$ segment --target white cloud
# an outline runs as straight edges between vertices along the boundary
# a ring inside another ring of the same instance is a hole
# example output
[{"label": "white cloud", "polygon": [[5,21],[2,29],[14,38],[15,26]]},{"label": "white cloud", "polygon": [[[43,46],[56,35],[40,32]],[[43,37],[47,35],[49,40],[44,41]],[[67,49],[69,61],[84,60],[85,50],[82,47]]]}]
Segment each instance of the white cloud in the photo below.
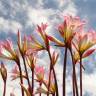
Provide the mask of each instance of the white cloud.
[{"label": "white cloud", "polygon": [[71,3],[68,3],[67,7],[64,9],[63,14],[65,15],[70,14],[68,15],[76,16],[78,11],[77,10],[75,5],[72,1]]},{"label": "white cloud", "polygon": [[17,33],[17,30],[20,29],[21,30],[22,29],[22,25],[18,22],[17,21],[13,21],[5,19],[2,17],[0,17],[0,32],[4,31],[4,32],[8,33],[9,32],[13,33]]},{"label": "white cloud", "polygon": [[84,89],[83,87],[85,93],[86,92],[93,94],[90,96],[96,96],[96,72],[95,72],[91,74],[83,74],[83,85]]},{"label": "white cloud", "polygon": [[[48,32],[52,33],[53,35],[53,26],[55,27],[54,25],[60,22],[60,17],[58,16],[64,15],[62,16],[69,14],[75,16],[77,14],[77,10],[75,5],[73,1],[72,3],[72,0],[57,0],[58,4],[58,9],[54,10],[56,9],[48,8],[50,9],[46,8],[43,8],[44,2],[43,4],[43,0],[39,0],[35,2],[38,2],[34,4],[35,6],[36,7],[31,6],[29,2],[25,0],[21,1],[25,3],[21,3],[17,0],[18,1],[10,0],[10,3],[8,3],[11,9],[15,9],[13,10],[15,11],[11,10],[12,12],[10,13],[10,10],[6,8],[3,8],[4,6],[2,5],[3,12],[2,10],[2,12],[6,15],[7,15],[9,14],[5,14],[9,12],[11,16],[12,18],[6,19],[4,17],[0,17],[0,29],[1,33],[3,31],[9,33],[7,32],[11,32],[16,33],[18,29],[23,30],[21,29],[25,30],[25,27],[22,25],[21,25],[23,21],[18,21],[23,18],[24,18],[23,15],[24,16],[28,17],[25,21],[24,25],[29,26],[35,25],[37,24],[41,24],[41,22],[46,23],[48,23],[50,27],[49,26]],[[62,89],[62,74],[63,72],[61,62],[62,64],[62,60],[59,60],[55,67],[56,72],[58,80],[59,86],[59,90],[63,90]],[[10,85],[16,85],[16,82],[12,82],[9,80],[8,79],[8,84],[7,89],[8,87],[7,94],[9,96],[9,95],[12,90],[12,86]],[[71,79],[70,75],[67,79],[67,92],[68,94],[71,90],[71,87],[69,86],[73,85],[71,83]],[[44,60],[39,59],[39,64],[44,64],[46,67],[46,63],[50,62],[49,61],[48,58],[49,57],[44,55]],[[17,96],[20,96],[19,92],[18,91],[16,87],[16,90],[13,91],[15,92]],[[22,11],[22,17],[18,17],[17,14],[20,14]],[[62,92],[60,91],[60,96],[62,96]],[[64,7],[67,3],[67,7],[66,8]],[[10,70],[10,66],[9,65],[8,70]],[[23,11],[25,12],[23,14],[22,10]],[[12,17],[13,18],[15,19],[13,21]],[[0,82],[2,84],[4,83]],[[88,82],[86,85],[87,86]],[[96,89],[95,86],[94,88]],[[1,10],[1,6],[0,8]],[[88,78],[87,76],[86,78]],[[0,90],[2,90],[1,88]],[[50,19],[51,18],[53,19]],[[1,77],[0,79],[1,80]],[[86,79],[85,80],[86,82]],[[18,92],[18,95],[17,94]]]},{"label": "white cloud", "polygon": [[64,7],[66,4],[74,2],[71,0],[57,0],[59,7],[60,8]]},{"label": "white cloud", "polygon": [[53,13],[54,15],[54,10],[49,9],[45,9],[39,8],[40,9],[35,9],[31,7],[28,7],[27,11],[28,13],[27,12],[28,18],[28,22],[26,22],[30,25],[31,24],[41,24],[43,22],[44,23],[48,23],[49,22],[49,18]]}]

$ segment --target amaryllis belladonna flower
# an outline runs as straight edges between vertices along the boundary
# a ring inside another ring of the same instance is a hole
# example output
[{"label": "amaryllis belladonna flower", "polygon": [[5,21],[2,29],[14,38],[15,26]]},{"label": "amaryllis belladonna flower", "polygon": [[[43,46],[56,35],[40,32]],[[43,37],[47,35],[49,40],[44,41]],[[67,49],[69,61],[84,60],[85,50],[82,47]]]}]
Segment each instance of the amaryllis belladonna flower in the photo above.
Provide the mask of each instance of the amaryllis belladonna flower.
[{"label": "amaryllis belladonna flower", "polygon": [[[73,52],[74,64],[76,64],[80,59],[80,57],[79,52],[75,51]],[[83,59],[91,55],[95,50],[95,48],[91,49],[90,49],[85,52],[82,56],[82,60]]]},{"label": "amaryllis belladonna flower", "polygon": [[82,28],[85,23],[84,21],[81,21],[79,17],[65,16],[64,18],[64,22],[58,26],[58,30],[60,34],[64,41],[65,42],[63,42],[59,40],[54,37],[48,35],[49,40],[50,40],[56,43],[58,47],[59,46],[64,47],[66,42],[68,46],[69,45],[70,46],[72,40],[76,33],[80,30],[81,30],[81,26]]},{"label": "amaryllis belladonna flower", "polygon": [[44,81],[44,76],[45,70],[43,66],[36,66],[35,68],[35,72],[37,79],[37,81],[42,83],[43,79]]},{"label": "amaryllis belladonna flower", "polygon": [[18,56],[18,52],[13,48],[13,45],[12,40],[8,39],[4,41],[1,41],[0,44],[0,57],[6,59],[13,60],[17,60]]},{"label": "amaryllis belladonna flower", "polygon": [[53,56],[51,56],[52,58],[52,64],[55,65],[58,59],[59,55],[56,51],[53,51],[51,55]]},{"label": "amaryllis belladonna flower", "polygon": [[[11,74],[11,80],[14,80],[20,78],[20,72],[18,67],[16,63],[11,71],[12,76]],[[22,77],[26,79],[26,73],[24,72],[22,72]]]},{"label": "amaryllis belladonna flower", "polygon": [[27,63],[31,70],[34,70],[36,62],[36,56],[32,54],[28,55],[27,54],[26,59]]},{"label": "amaryllis belladonna flower", "polygon": [[19,49],[19,50],[21,54],[21,55],[25,55],[28,48],[27,39],[26,35],[25,34],[22,41],[21,35],[19,29],[18,31],[18,36],[17,34],[18,38],[17,42]]},{"label": "amaryllis belladonna flower", "polygon": [[[41,87],[37,88],[36,93],[36,94],[40,93],[47,94],[47,93],[51,94],[55,94],[56,90],[56,86],[54,81],[54,77],[52,73],[51,75],[51,80],[50,87],[49,85],[49,81],[46,79],[43,80],[43,84],[44,84],[46,88]],[[49,87],[49,92],[48,91],[48,85]]]},{"label": "amaryllis belladonna flower", "polygon": [[[41,38],[41,40],[42,38],[44,43],[42,44],[37,40],[35,40],[37,39],[32,36],[33,35],[29,36],[28,40],[29,38],[29,49],[31,49],[34,51],[47,50],[49,49],[49,41],[47,37],[46,32],[47,24],[45,24],[41,23],[41,26],[37,25],[37,32],[40,34]],[[29,51],[30,51],[31,50],[29,50]]]},{"label": "amaryllis belladonna flower", "polygon": [[[56,90],[56,88],[54,80],[54,77],[51,73],[51,78],[50,87],[49,85],[49,81],[45,78],[44,78],[42,83],[44,84],[45,88],[41,86],[37,88],[36,92],[34,93],[36,94],[41,93],[46,94],[50,93],[48,94],[55,94]],[[48,85],[49,87],[49,92],[48,89]],[[48,74],[47,73],[47,75],[48,75]]]},{"label": "amaryllis belladonna flower", "polygon": [[75,37],[74,38],[73,43],[72,41],[73,45],[77,51],[78,53],[79,51],[79,55],[84,55],[81,57],[86,57],[90,55],[94,50],[95,52],[95,48],[90,48],[93,47],[96,43],[96,39],[93,37],[96,36],[96,33],[92,31],[93,32],[89,31],[91,32],[85,32],[87,33],[83,32],[77,33]]},{"label": "amaryllis belladonna flower", "polygon": [[[56,90],[56,84],[55,86],[54,75],[52,71],[51,73],[51,83],[49,89],[51,90],[49,90],[51,94],[55,94]],[[47,88],[48,86],[48,82],[50,81],[45,82],[47,83]]]},{"label": "amaryllis belladonna flower", "polygon": [[41,23],[41,26],[37,25],[37,33],[38,31],[41,36],[45,44],[46,49],[49,49],[49,41],[46,34],[46,29],[48,25],[46,24]]}]

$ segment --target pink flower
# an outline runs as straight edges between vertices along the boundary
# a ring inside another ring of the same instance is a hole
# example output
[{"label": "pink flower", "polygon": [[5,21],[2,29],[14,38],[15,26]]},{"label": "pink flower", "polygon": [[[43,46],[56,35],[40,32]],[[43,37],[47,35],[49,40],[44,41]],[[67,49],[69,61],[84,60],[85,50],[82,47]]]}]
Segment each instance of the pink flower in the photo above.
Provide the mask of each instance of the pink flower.
[{"label": "pink flower", "polygon": [[[49,91],[50,94],[54,94],[56,92],[56,88],[54,78],[53,72],[51,72],[51,80],[49,88],[50,93]],[[49,83],[48,79],[44,80],[43,82],[47,89],[48,89],[48,85]],[[49,75],[48,73],[47,75]]]},{"label": "pink flower", "polygon": [[41,23],[41,26],[37,25],[37,32],[39,32],[39,33],[44,40],[46,40],[46,33],[45,32],[48,25],[46,24]]},{"label": "pink flower", "polygon": [[[73,41],[73,45],[77,51],[81,54],[82,54],[86,51],[92,47],[96,44],[96,39],[93,40],[94,37],[92,37],[95,35],[96,37],[96,33],[95,32],[94,35],[93,34],[92,36],[93,32],[92,33],[90,32],[85,32],[87,33],[83,32],[79,32],[81,33],[77,33],[76,36],[75,36]],[[91,37],[90,38],[90,36],[91,36]]]},{"label": "pink flower", "polygon": [[52,64],[55,65],[58,59],[59,55],[56,51],[53,51],[51,58],[52,58]]},{"label": "pink flower", "polygon": [[31,70],[34,70],[36,62],[36,56],[33,54],[29,55],[27,55],[26,58],[27,63]]},{"label": "pink flower", "polygon": [[44,50],[45,49],[43,45],[31,35],[31,36],[28,37],[28,43],[29,41],[28,46],[27,54],[30,54],[37,51]]},{"label": "pink flower", "polygon": [[18,36],[17,34],[18,38],[18,39],[17,43],[19,48],[20,53],[23,55],[25,55],[28,48],[27,39],[26,35],[25,34],[23,40],[21,40],[21,35],[18,29]]},{"label": "pink flower", "polygon": [[11,77],[13,81],[14,80],[18,78],[20,74],[19,70],[17,65],[15,64],[11,72],[12,73]]},{"label": "pink flower", "polygon": [[[36,91],[35,94],[38,94],[39,93],[47,94],[48,93],[48,83],[49,83],[48,79],[45,80],[45,78],[42,83],[45,85],[44,89],[43,87],[39,87],[39,88],[38,87]],[[53,73],[51,74],[51,83],[50,83],[50,87],[49,87],[49,94],[54,94],[56,92],[55,82],[54,82],[54,76],[53,76]],[[47,74],[47,76],[50,74]],[[47,87],[45,88],[45,87]]]},{"label": "pink flower", "polygon": [[12,41],[9,39],[5,40],[7,41],[1,41],[0,44],[1,42],[0,47],[0,57],[11,60],[16,60],[17,59],[17,55],[18,55],[16,51],[17,50],[14,50]]},{"label": "pink flower", "polygon": [[19,70],[17,64],[15,64],[14,67],[11,72],[13,73],[11,74],[18,74],[19,72]]},{"label": "pink flower", "polygon": [[37,25],[37,30],[40,34],[45,44],[45,49],[48,50],[49,48],[49,41],[47,37],[46,32],[45,32],[48,25],[46,24],[41,23],[41,26]]},{"label": "pink flower", "polygon": [[81,21],[79,17],[65,16],[64,18],[64,22],[58,26],[58,30],[60,34],[64,41],[64,42],[61,41],[55,38],[56,37],[48,36],[48,38],[49,40],[56,43],[58,47],[59,46],[64,47],[66,43],[67,45],[67,47],[71,45],[71,42],[77,32],[81,32],[80,31],[85,23],[84,21]]},{"label": "pink flower", "polygon": [[45,24],[41,23],[41,25],[37,25],[37,31],[40,35],[42,40],[43,40],[44,44],[42,44],[37,40],[36,40],[35,36],[32,36],[32,35],[28,37],[28,49],[27,53],[31,53],[35,51],[46,50],[50,49],[49,48],[49,40],[47,36],[45,30],[46,32],[47,24]]},{"label": "pink flower", "polygon": [[85,22],[80,20],[79,17],[65,16],[64,21],[62,24],[60,24],[58,28],[59,32],[64,39],[65,43],[69,43],[69,45],[71,41],[75,35],[77,31],[79,31],[81,28],[85,23]]},{"label": "pink flower", "polygon": [[44,75],[45,71],[43,66],[36,66],[35,68],[35,72],[37,79],[38,82],[42,82],[44,79]]},{"label": "pink flower", "polygon": [[76,34],[72,42],[73,46],[74,57],[74,61],[75,63],[80,60],[80,54],[82,57],[82,59],[87,57],[92,54],[95,50],[96,49],[92,47],[96,44],[96,38],[94,38],[96,35],[95,31],[89,30],[91,31],[84,33],[86,32],[81,31],[81,32]]},{"label": "pink flower", "polygon": [[[12,75],[11,76],[12,80],[14,80],[20,77],[20,73],[17,65],[16,63],[11,71]],[[25,78],[26,78],[26,73],[24,72],[22,72],[22,77]]]},{"label": "pink flower", "polygon": [[[85,54],[82,54],[82,59],[83,59],[87,57],[92,54],[95,50],[94,48],[92,49],[88,49],[88,50],[83,53]],[[74,55],[73,53],[74,63],[75,65],[80,59],[80,55],[78,51],[73,51]]]}]

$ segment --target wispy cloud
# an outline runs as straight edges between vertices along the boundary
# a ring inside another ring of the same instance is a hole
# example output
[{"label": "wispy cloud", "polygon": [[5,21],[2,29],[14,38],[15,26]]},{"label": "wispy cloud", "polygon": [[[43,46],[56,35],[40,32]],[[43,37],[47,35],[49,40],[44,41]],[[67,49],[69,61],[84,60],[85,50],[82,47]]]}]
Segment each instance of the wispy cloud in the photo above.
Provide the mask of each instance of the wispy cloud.
[{"label": "wispy cloud", "polygon": [[[96,16],[95,5],[96,1],[94,0],[88,2],[88,0],[14,0],[0,0],[0,34],[2,35],[0,38],[1,39],[5,36],[7,39],[7,36],[13,36],[13,34],[16,35],[18,28],[23,33],[29,34],[34,31],[34,26],[41,23],[41,22],[48,23],[49,26],[48,33],[49,34],[57,35],[53,32],[56,32],[56,27],[59,23],[63,17],[65,15],[69,15],[67,14],[74,15],[72,16],[78,15],[81,17],[83,17],[89,21],[89,24],[95,28],[94,25],[96,26],[95,22]],[[95,78],[96,74],[95,72],[91,73],[90,71],[90,75],[86,74],[87,72],[83,75],[84,81],[83,80],[84,86],[84,90],[85,94],[87,92],[93,95],[90,96],[95,96],[96,94],[96,87],[95,83],[96,77]],[[55,67],[56,72],[58,80],[60,90],[62,90],[61,86],[62,86],[62,65],[62,59],[60,59]],[[72,91],[70,85],[71,87],[71,76],[69,75],[67,79],[67,82],[70,82],[67,86],[68,92],[67,92],[68,94]],[[8,95],[9,96],[9,94],[12,90],[12,86],[9,86],[9,85],[13,84],[12,85],[16,84],[14,82],[10,82],[10,79],[8,82]],[[47,55],[43,57],[44,60],[38,60],[40,64],[44,63],[45,65],[47,60],[48,62],[48,57]],[[10,71],[10,66],[8,66],[8,71]],[[60,92],[60,96],[62,96],[62,92]],[[93,7],[94,6],[94,8],[90,6],[90,3]],[[95,66],[91,65],[90,66],[92,67],[92,68]],[[0,84],[4,84],[1,82],[0,82]],[[5,35],[5,34],[9,34],[10,35]],[[2,90],[1,88],[0,86],[0,90]],[[16,90],[13,90],[16,92],[17,88]],[[20,95],[18,92],[18,96]],[[59,51],[61,54],[60,50]],[[67,95],[70,96],[72,95]],[[3,35],[2,33],[3,31]],[[1,77],[0,80],[1,81]],[[85,96],[87,96],[86,94]],[[59,70],[61,71],[58,71]]]},{"label": "wispy cloud", "polygon": [[22,29],[22,25],[18,22],[13,20],[9,20],[11,21],[5,19],[2,17],[0,17],[0,32],[4,32],[8,33],[9,32],[13,33],[17,33],[17,29],[23,30]]}]

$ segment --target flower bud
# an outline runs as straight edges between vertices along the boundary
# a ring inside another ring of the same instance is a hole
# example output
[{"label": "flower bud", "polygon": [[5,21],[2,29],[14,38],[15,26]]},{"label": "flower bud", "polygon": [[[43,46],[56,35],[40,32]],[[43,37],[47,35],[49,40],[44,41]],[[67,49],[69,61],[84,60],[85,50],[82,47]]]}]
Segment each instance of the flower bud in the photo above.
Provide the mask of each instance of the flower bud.
[{"label": "flower bud", "polygon": [[0,71],[3,81],[6,82],[7,78],[7,70],[3,62],[1,62]]}]

